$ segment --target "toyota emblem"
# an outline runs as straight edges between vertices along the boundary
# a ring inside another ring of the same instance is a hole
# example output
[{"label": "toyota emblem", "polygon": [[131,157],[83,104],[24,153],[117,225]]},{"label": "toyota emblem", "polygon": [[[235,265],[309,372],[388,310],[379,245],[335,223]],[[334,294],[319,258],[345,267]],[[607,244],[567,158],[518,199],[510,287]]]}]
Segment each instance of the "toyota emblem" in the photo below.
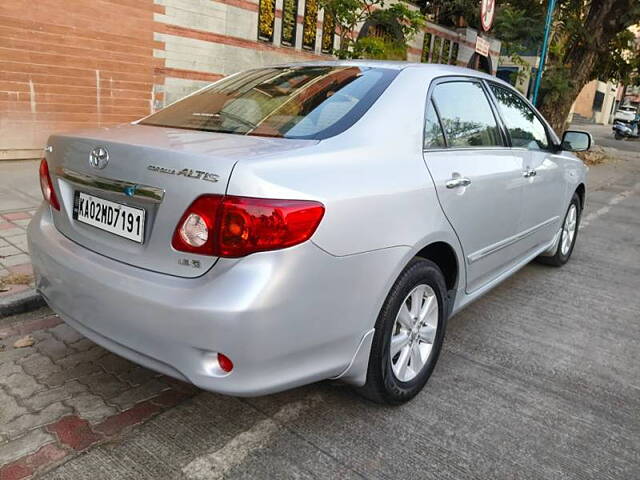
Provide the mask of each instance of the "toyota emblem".
[{"label": "toyota emblem", "polygon": [[98,146],[93,149],[90,154],[89,161],[90,165],[95,168],[100,169],[104,169],[108,163],[109,159],[109,154],[106,148],[101,146]]}]

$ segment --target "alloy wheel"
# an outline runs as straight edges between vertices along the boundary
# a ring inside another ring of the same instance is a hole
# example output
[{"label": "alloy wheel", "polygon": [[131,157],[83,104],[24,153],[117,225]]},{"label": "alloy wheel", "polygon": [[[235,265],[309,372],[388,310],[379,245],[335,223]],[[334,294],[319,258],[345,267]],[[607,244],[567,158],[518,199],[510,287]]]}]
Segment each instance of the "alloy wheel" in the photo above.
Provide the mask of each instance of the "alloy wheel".
[{"label": "alloy wheel", "polygon": [[436,336],[439,312],[438,300],[434,291],[429,285],[422,284],[415,287],[405,298],[396,317],[392,331],[390,349],[390,355],[392,370],[397,379],[402,382],[409,382],[417,376],[428,361]]},{"label": "alloy wheel", "polygon": [[561,244],[561,253],[563,256],[567,255],[570,249],[574,239],[576,231],[577,225],[577,209],[576,204],[572,203],[566,216],[563,227],[562,231]]}]

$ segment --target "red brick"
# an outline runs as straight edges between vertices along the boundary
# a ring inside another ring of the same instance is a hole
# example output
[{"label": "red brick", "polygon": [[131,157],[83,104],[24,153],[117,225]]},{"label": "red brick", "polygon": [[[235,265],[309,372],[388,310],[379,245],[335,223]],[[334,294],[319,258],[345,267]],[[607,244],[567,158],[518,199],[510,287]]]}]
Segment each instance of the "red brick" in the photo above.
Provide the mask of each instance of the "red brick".
[{"label": "red brick", "polygon": [[170,77],[204,81],[208,81],[212,82],[220,79],[223,75],[213,73],[190,70],[173,68],[163,67],[156,67],[155,72],[157,74],[162,74]]},{"label": "red brick", "polygon": [[144,401],[125,411],[110,417],[94,427],[95,430],[107,436],[112,436],[117,434],[127,427],[141,423],[162,410],[158,405],[154,405],[151,401]]},{"label": "red brick", "polygon": [[3,217],[7,220],[15,220],[30,219],[31,215],[25,212],[12,212],[14,213],[9,213],[3,214]]},{"label": "red brick", "polygon": [[46,317],[40,318],[11,325],[0,329],[0,338],[5,338],[10,336],[23,335],[31,333],[37,330],[42,330],[52,328],[62,323],[62,321],[57,315],[52,315]]},{"label": "red brick", "polygon": [[30,288],[28,285],[9,285],[6,287],[10,290],[4,292],[0,292],[0,297],[8,297],[27,290]]},{"label": "red brick", "polygon": [[26,465],[25,464],[24,460],[20,459],[20,460],[4,466],[0,468],[0,480],[17,480],[21,479],[26,478],[32,475],[33,470]]},{"label": "red brick", "polygon": [[24,264],[6,267],[13,273],[16,274],[29,275],[33,275],[33,268],[30,262],[26,264]]},{"label": "red brick", "polygon": [[69,453],[52,443],[42,447],[35,453],[30,455],[26,458],[26,462],[34,471],[42,467],[49,465],[58,461],[65,457]]},{"label": "red brick", "polygon": [[39,469],[53,464],[65,457],[69,453],[54,444],[49,444],[42,447],[36,452],[25,456],[15,461],[0,468],[0,480],[15,480],[25,478],[30,476]]},{"label": "red brick", "polygon": [[[156,29],[160,33],[201,40],[221,44],[236,46],[253,50],[272,51],[277,52],[282,50],[271,44],[246,39],[222,34],[174,25],[164,24],[159,24]],[[308,52],[305,52],[292,49],[287,51],[291,55],[308,59],[318,59],[327,57]]]},{"label": "red brick", "polygon": [[58,439],[62,444],[66,445],[75,450],[80,451],[85,449],[101,440],[102,436],[91,430],[89,422],[74,415],[64,417],[54,423],[47,426],[46,430],[57,435]]}]

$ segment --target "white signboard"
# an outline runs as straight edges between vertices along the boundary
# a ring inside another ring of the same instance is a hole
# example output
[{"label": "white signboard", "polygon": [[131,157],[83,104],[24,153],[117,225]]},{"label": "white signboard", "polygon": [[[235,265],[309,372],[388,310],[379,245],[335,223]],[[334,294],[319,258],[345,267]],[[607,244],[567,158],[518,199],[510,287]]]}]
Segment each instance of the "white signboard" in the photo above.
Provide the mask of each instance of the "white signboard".
[{"label": "white signboard", "polygon": [[476,40],[475,51],[479,54],[483,56],[488,57],[489,56],[490,46],[490,42],[478,35]]}]

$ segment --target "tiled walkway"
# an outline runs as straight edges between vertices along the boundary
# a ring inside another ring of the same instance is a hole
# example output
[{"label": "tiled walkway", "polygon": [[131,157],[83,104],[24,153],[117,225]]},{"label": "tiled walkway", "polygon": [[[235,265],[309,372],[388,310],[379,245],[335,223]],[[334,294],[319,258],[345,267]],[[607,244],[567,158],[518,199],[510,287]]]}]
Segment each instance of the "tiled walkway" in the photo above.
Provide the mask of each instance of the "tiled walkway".
[{"label": "tiled walkway", "polygon": [[31,288],[32,270],[27,246],[26,229],[36,209],[42,200],[39,186],[38,171],[39,161],[28,161],[14,162],[2,161],[0,165],[0,298],[13,295],[17,293]]},{"label": "tiled walkway", "polygon": [[[0,479],[22,479],[49,467],[94,445],[113,439],[130,426],[139,424],[196,393],[197,388],[140,367],[99,347],[66,325],[55,314],[5,326],[0,325]],[[16,349],[14,343],[28,335],[34,344]]]},{"label": "tiled walkway", "polygon": [[11,283],[0,288],[7,291],[0,291],[0,295],[9,295],[30,288],[28,278],[24,275],[32,276],[32,269],[27,244],[26,229],[35,210],[24,211],[5,213],[0,215],[0,279],[7,279],[11,282],[21,282],[17,284]]}]

